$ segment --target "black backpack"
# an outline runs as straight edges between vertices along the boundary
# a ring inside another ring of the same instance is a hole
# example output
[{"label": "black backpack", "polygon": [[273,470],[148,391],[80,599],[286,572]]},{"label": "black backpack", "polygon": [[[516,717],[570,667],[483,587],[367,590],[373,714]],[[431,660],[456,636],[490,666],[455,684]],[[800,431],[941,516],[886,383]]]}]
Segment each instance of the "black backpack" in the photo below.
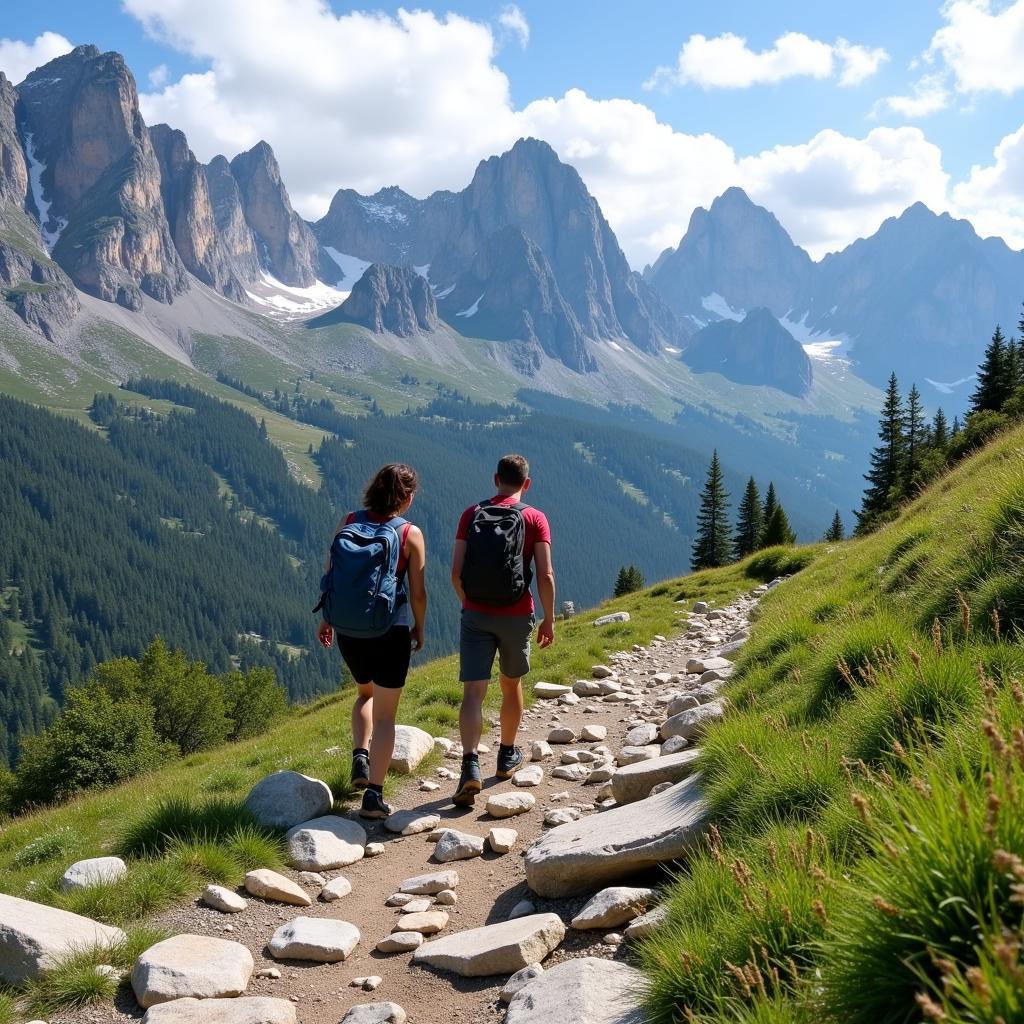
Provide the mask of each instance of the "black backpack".
[{"label": "black backpack", "polygon": [[529,507],[521,503],[505,504],[482,502],[473,513],[466,540],[466,551],[461,576],[462,586],[467,599],[475,603],[496,607],[510,606],[518,602],[530,588],[533,573],[524,560],[526,525],[522,512]]}]

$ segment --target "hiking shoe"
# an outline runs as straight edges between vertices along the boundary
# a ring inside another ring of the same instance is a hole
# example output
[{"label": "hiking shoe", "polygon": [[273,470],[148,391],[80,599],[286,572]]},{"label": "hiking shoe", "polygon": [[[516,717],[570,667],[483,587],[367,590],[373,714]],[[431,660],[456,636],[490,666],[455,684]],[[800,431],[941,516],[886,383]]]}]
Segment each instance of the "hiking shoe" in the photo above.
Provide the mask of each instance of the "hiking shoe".
[{"label": "hiking shoe", "polygon": [[353,789],[360,790],[365,789],[369,781],[369,759],[367,755],[362,753],[357,753],[352,756],[351,779],[351,785]]},{"label": "hiking shoe", "polygon": [[470,806],[474,804],[476,794],[481,791],[482,785],[479,763],[478,759],[466,757],[463,761],[461,774],[457,790],[452,802],[457,806]]},{"label": "hiking shoe", "polygon": [[517,746],[505,749],[499,748],[497,759],[496,777],[504,779],[510,778],[524,763],[525,758],[521,748]]},{"label": "hiking shoe", "polygon": [[359,817],[366,819],[380,819],[387,818],[392,813],[392,809],[375,790],[367,789],[363,793],[362,805],[359,811]]}]

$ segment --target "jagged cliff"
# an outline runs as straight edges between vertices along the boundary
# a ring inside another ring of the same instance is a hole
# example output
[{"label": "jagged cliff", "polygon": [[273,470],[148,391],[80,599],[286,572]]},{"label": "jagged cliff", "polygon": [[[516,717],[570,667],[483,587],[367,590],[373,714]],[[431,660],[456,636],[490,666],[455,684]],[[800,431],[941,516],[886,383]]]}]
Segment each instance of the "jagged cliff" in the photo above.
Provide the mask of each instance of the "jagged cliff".
[{"label": "jagged cliff", "polygon": [[246,220],[237,182],[231,172],[230,164],[224,156],[217,155],[205,168],[206,177],[215,221],[222,249],[238,278],[247,284],[256,281],[260,274],[260,263],[253,233]]},{"label": "jagged cliff", "polygon": [[404,337],[435,330],[438,325],[437,308],[433,292],[425,279],[410,268],[373,263],[354,285],[348,298],[336,309],[311,322],[309,326],[321,326],[332,323],[347,322],[360,324],[377,333],[389,333]]}]

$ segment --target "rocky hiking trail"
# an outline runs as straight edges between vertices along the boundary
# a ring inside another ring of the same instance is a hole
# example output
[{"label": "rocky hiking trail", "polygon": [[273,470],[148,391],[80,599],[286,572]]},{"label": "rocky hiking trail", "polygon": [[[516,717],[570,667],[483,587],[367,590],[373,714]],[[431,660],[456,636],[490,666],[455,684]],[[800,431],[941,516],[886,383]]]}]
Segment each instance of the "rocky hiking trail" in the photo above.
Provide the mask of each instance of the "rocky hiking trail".
[{"label": "rocky hiking trail", "polygon": [[[535,704],[526,710],[519,739],[527,761],[512,781],[493,778],[495,753],[480,748],[484,787],[473,808],[455,808],[451,801],[462,749],[450,740],[405,727],[395,757],[410,775],[389,799],[397,811],[387,822],[361,822],[354,812],[335,812],[327,785],[289,771],[267,776],[250,794],[248,805],[264,822],[289,828],[287,872],[252,871],[239,891],[210,886],[200,901],[160,914],[153,923],[175,935],[142,954],[113,1007],[82,1009],[51,1021],[137,1021],[145,1006],[148,1024],[224,1021],[228,1024],[477,1024],[546,1024],[556,1016],[584,1024],[641,1024],[639,972],[629,965],[629,945],[659,924],[658,889],[667,879],[664,868],[703,837],[708,812],[699,791],[699,739],[704,728],[726,712],[718,691],[731,674],[760,595],[781,581],[763,585],[722,608],[679,609],[679,630],[610,656],[572,687],[533,682]],[[0,915],[0,963],[19,942],[4,930],[23,928],[22,944],[41,959],[70,923],[52,920],[44,937],[30,935],[38,921],[25,900]],[[85,861],[73,868],[80,885],[122,867]],[[417,766],[435,745],[445,754],[440,765],[417,775]],[[496,750],[497,733],[484,739]]]}]

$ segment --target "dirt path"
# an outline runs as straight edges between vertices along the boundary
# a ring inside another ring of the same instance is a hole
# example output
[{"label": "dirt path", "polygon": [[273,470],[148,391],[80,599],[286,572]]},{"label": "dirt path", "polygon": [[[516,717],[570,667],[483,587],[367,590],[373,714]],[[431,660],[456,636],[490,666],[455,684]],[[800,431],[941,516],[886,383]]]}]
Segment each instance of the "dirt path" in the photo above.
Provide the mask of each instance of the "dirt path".
[{"label": "dirt path", "polygon": [[[590,896],[548,900],[532,897],[526,886],[522,854],[544,830],[543,815],[549,808],[576,806],[594,814],[600,788],[551,777],[563,751],[607,746],[618,755],[630,726],[664,719],[667,695],[680,695],[697,686],[697,675],[685,676],[686,661],[718,649],[738,630],[745,628],[755,600],[745,596],[729,607],[722,618],[693,617],[689,631],[681,612],[679,628],[670,640],[652,639],[648,647],[608,657],[629,700],[615,704],[600,698],[584,698],[571,707],[553,700],[539,701],[526,713],[520,741],[529,760],[531,741],[546,740],[552,727],[571,727],[578,735],[585,725],[604,725],[608,731],[604,742],[553,746],[554,756],[543,762],[544,781],[526,791],[537,799],[533,811],[499,822],[484,813],[488,794],[516,789],[512,782],[493,779],[495,752],[480,755],[485,787],[474,809],[457,809],[449,802],[455,783],[439,776],[437,766],[408,780],[390,799],[395,808],[417,808],[439,814],[444,824],[484,837],[495,824],[515,828],[520,835],[512,852],[439,865],[432,859],[433,846],[425,834],[403,837],[391,836],[380,823],[367,823],[368,840],[384,843],[385,852],[338,871],[322,872],[327,879],[343,875],[351,881],[352,893],[331,904],[316,901],[307,909],[250,900],[246,912],[228,916],[195,903],[164,914],[156,923],[177,932],[217,935],[244,943],[253,953],[257,969],[247,993],[295,1000],[300,1024],[337,1024],[353,1004],[390,1000],[404,1007],[411,1024],[482,1024],[500,1021],[505,1008],[497,1002],[505,977],[465,979],[412,966],[410,954],[379,954],[374,945],[391,931],[400,911],[384,906],[405,877],[454,867],[459,874],[458,899],[443,934],[506,920],[517,901],[530,898],[539,912],[552,911],[568,923]],[[362,940],[347,961],[333,965],[273,961],[265,947],[279,924],[299,915],[345,919],[360,928]],[[603,931],[569,931],[561,947],[545,963],[545,967],[572,956],[626,957],[627,945],[605,944]],[[133,1000],[122,988],[122,1005],[113,1011],[84,1011],[75,1020],[125,1021],[139,1016]],[[350,986],[352,978],[379,975],[383,980],[374,993]],[[429,794],[418,790],[423,778],[433,778],[442,788]],[[257,978],[264,968],[278,968],[280,979]],[[669,682],[651,678],[658,672],[680,677]],[[442,768],[457,771],[459,760],[445,759]],[[498,736],[493,732],[484,739],[496,752]],[[661,884],[665,874],[653,873],[647,884]]]}]

